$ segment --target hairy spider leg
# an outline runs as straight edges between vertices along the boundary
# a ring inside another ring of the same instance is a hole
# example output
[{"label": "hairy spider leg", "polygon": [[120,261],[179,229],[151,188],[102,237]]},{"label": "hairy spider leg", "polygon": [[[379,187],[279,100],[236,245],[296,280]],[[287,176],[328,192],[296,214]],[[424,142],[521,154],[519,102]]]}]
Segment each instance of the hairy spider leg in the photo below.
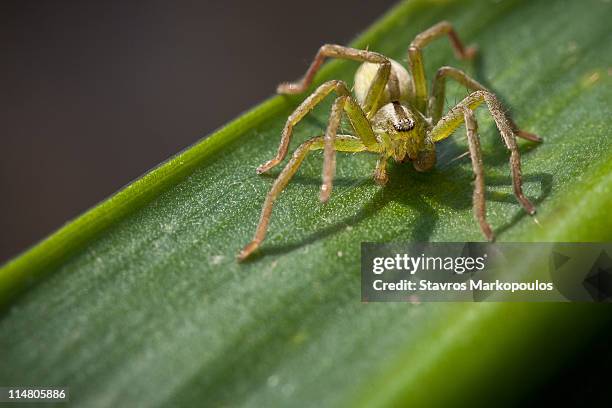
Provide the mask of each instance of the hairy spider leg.
[{"label": "hairy spider leg", "polygon": [[414,84],[413,88],[415,93],[413,99],[416,108],[425,115],[427,108],[427,87],[422,54],[422,49],[434,40],[444,35],[448,35],[450,41],[456,57],[461,60],[466,59],[471,59],[476,53],[476,46],[464,47],[453,27],[448,21],[442,21],[417,35],[410,45],[408,51],[409,64]]},{"label": "hairy spider leg", "polygon": [[446,80],[448,76],[471,91],[476,91],[480,90],[485,91],[489,90],[474,79],[469,76],[463,71],[453,67],[445,66],[439,68],[432,82],[432,87],[429,102],[427,114],[432,119],[432,123],[436,123],[441,119],[445,100]]},{"label": "hairy spider leg", "polygon": [[[351,48],[333,44],[325,44],[319,50],[303,78],[295,82],[282,83],[277,87],[277,92],[283,94],[295,94],[304,92],[311,83],[316,73],[322,64],[326,57],[354,60],[360,62],[367,62],[380,64],[375,76],[367,93],[362,107],[368,118],[371,118],[379,108],[378,104],[390,76],[391,70],[391,63],[388,58],[376,52]],[[396,77],[393,84],[397,83]]]},{"label": "hairy spider leg", "polygon": [[376,165],[374,173],[374,179],[377,184],[383,186],[388,182],[388,177],[386,169],[389,157],[385,154],[382,154],[378,159]]},{"label": "hairy spider leg", "polygon": [[[324,139],[324,162],[322,176],[322,184],[320,194],[320,201],[324,203],[328,201],[332,190],[332,184],[335,171],[335,139],[342,115],[343,111],[347,112],[350,121],[354,132],[359,136],[362,135],[361,140],[369,151],[377,152],[385,150],[385,145],[386,139],[383,138],[382,144],[378,144],[370,124],[364,115],[359,105],[349,96],[341,96],[336,99],[332,107]],[[386,162],[386,155],[383,161],[378,160],[374,176],[376,181],[380,184],[386,183],[387,178],[385,170]],[[364,143],[364,140],[368,140],[368,144]]]},{"label": "hairy spider leg", "polygon": [[442,140],[450,136],[462,123],[465,120],[464,109],[467,108],[474,110],[483,102],[485,102],[491,115],[496,123],[506,147],[510,150],[510,165],[512,176],[514,193],[526,212],[531,215],[535,213],[536,210],[532,203],[527,199],[522,190],[522,182],[520,156],[517,145],[514,130],[510,121],[505,114],[502,106],[494,94],[487,91],[478,90],[472,93],[453,108],[437,122],[429,134],[434,143]]},{"label": "hairy spider leg", "polygon": [[362,141],[364,145],[374,148],[378,143],[370,125],[363,111],[350,95],[350,93],[345,83],[339,80],[333,80],[325,83],[320,86],[307,98],[303,101],[289,117],[281,134],[281,139],[276,156],[257,168],[257,173],[260,174],[269,170],[279,164],[286,157],[294,126],[306,116],[318,104],[334,90],[340,96],[347,96],[344,108],[356,134]]},{"label": "hairy spider leg", "polygon": [[324,203],[328,201],[332,188],[332,183],[335,171],[335,166],[336,162],[334,145],[344,106],[348,97],[346,96],[341,96],[336,99],[333,104],[324,138],[324,158],[322,176],[322,183],[320,193],[320,201]]},{"label": "hairy spider leg", "polygon": [[[292,157],[275,181],[264,202],[259,222],[254,236],[251,242],[244,247],[237,256],[238,260],[241,261],[248,257],[251,253],[257,249],[266,236],[268,226],[274,202],[296,172],[305,158],[309,151],[324,149],[326,141],[324,137],[315,137],[301,144],[295,151]],[[367,151],[368,149],[358,137],[347,135],[339,135],[334,139],[333,148],[338,151],[347,152],[358,152]]]},{"label": "hairy spider leg", "polygon": [[[431,117],[434,124],[438,122],[441,117],[444,104],[445,97],[446,77],[456,80],[460,84],[473,91],[483,91],[491,93],[488,89],[467,74],[463,71],[454,67],[444,66],[439,68],[432,82],[432,91],[429,99],[428,116]],[[512,119],[506,116],[516,135],[524,139],[536,142],[541,142],[542,140],[539,136],[519,129]]]},{"label": "hairy spider leg", "polygon": [[486,220],[486,210],[485,189],[484,172],[479,137],[477,131],[477,122],[474,113],[470,108],[463,106],[463,112],[469,148],[473,170],[475,177],[475,182],[473,194],[473,206],[475,218],[479,224],[481,229],[488,241],[493,241],[495,237],[493,232],[489,224]]}]

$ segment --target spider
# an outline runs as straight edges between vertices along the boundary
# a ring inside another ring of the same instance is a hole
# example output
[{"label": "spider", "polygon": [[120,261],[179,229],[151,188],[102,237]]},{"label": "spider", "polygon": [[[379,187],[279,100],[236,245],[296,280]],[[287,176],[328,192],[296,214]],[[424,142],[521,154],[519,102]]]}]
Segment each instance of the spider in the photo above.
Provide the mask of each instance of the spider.
[{"label": "spider", "polygon": [[[305,99],[289,117],[282,132],[280,144],[276,156],[257,168],[257,174],[266,172],[280,163],[286,156],[294,126],[330,93],[335,92],[337,96],[332,106],[328,124],[324,135],[310,139],[300,145],[275,181],[265,200],[253,240],[244,247],[237,256],[239,261],[244,260],[256,250],[265,238],[274,202],[296,172],[309,151],[323,149],[324,158],[320,201],[324,203],[329,199],[335,170],[335,152],[369,152],[379,155],[373,177],[378,184],[384,185],[388,179],[386,168],[389,158],[401,163],[410,161],[417,171],[423,172],[431,169],[436,163],[435,143],[447,138],[464,122],[475,180],[473,198],[474,216],[487,240],[493,241],[495,236],[486,218],[484,172],[476,119],[473,111],[484,102],[494,120],[509,151],[514,193],[527,213],[533,216],[535,208],[522,191],[521,168],[516,136],[535,142],[542,141],[539,136],[519,129],[505,113],[501,104],[494,94],[461,70],[448,66],[440,67],[433,80],[429,98],[421,50],[432,41],[447,34],[457,59],[470,60],[476,53],[476,47],[464,47],[450,22],[442,21],[416,36],[408,48],[409,71],[397,62],[376,52],[329,44],[321,47],[303,78],[296,82],[280,84],[276,91],[281,94],[297,94],[306,91],[325,58],[339,58],[362,62],[355,75],[354,97],[344,81],[332,80],[324,83]],[[445,87],[447,78],[453,79],[470,90],[470,94],[443,116],[442,112],[445,98]],[[337,132],[343,113],[348,117],[354,135],[341,135]]]}]

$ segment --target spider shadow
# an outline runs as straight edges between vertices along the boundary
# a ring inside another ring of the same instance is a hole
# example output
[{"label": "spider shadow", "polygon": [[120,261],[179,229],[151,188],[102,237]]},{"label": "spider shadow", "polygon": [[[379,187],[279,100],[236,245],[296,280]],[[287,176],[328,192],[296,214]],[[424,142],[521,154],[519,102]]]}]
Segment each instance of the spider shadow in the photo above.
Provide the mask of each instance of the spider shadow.
[{"label": "spider shadow", "polygon": [[[406,226],[405,231],[398,234],[399,239],[420,242],[429,241],[439,220],[439,212],[436,208],[448,208],[454,211],[466,210],[472,207],[471,184],[474,176],[470,170],[457,166],[449,170],[436,170],[426,173],[418,173],[408,164],[398,165],[390,163],[389,174],[389,181],[386,186],[380,188],[366,204],[357,210],[355,214],[341,219],[293,243],[273,246],[265,246],[253,257],[252,262],[264,256],[285,254],[341,232],[348,226],[353,226],[375,216],[390,203],[394,203],[411,208],[417,212],[416,221]],[[486,200],[517,205],[515,213],[507,223],[495,229],[496,234],[500,234],[509,229],[527,215],[511,193],[495,193],[487,192]],[[536,173],[523,176],[526,182],[536,182],[540,184],[540,194],[536,197],[530,197],[536,206],[546,198],[552,190],[552,175],[545,173]],[[511,176],[490,176],[485,178],[488,186],[512,187]],[[319,185],[320,179],[309,177],[295,177],[300,184]],[[351,184],[359,183],[357,179],[345,180]],[[466,188],[456,186],[471,186]],[[474,228],[478,228],[475,221]]]},{"label": "spider shadow", "polygon": [[[393,166],[389,172],[389,181],[386,186],[380,188],[365,205],[357,209],[355,214],[341,219],[313,233],[294,243],[265,247],[258,253],[258,257],[283,254],[287,253],[343,231],[348,226],[354,226],[369,218],[373,217],[381,211],[385,206],[394,201],[414,208],[418,213],[416,225],[412,225],[410,233],[405,239],[416,241],[427,241],[431,235],[439,217],[434,208],[419,194],[411,194],[406,181],[406,175],[407,171],[399,166]],[[312,178],[301,178],[300,183],[314,185],[319,185],[321,180]],[[370,183],[375,183],[372,179]]]}]

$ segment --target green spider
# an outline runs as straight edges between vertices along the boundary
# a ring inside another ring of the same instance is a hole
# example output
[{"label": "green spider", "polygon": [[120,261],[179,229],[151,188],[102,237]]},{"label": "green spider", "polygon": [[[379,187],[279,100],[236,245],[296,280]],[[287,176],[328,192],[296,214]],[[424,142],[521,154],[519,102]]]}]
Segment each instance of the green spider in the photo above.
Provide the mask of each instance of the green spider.
[{"label": "green spider", "polygon": [[[344,81],[332,80],[321,85],[290,115],[282,132],[281,141],[276,156],[258,168],[257,173],[261,174],[276,166],[285,158],[294,126],[332,91],[338,94],[333,104],[324,137],[315,137],[300,145],[274,183],[266,198],[253,240],[240,251],[237,258],[242,261],[255,251],[265,238],[274,202],[296,172],[309,151],[324,149],[324,159],[320,200],[325,203],[330,196],[335,168],[335,152],[371,152],[379,155],[374,174],[375,181],[383,186],[388,180],[386,169],[388,159],[392,158],[397,162],[411,161],[417,171],[429,171],[436,163],[435,143],[448,137],[464,122],[475,179],[473,199],[474,213],[483,233],[488,240],[494,240],[494,234],[486,219],[484,173],[476,120],[473,111],[484,102],[493,118],[510,153],[510,164],[515,195],[527,213],[534,214],[535,208],[522,192],[520,157],[515,136],[536,142],[542,141],[537,135],[520,130],[507,115],[496,96],[461,70],[446,66],[439,69],[433,81],[431,94],[428,98],[422,54],[422,48],[435,39],[447,34],[458,59],[471,59],[477,51],[473,46],[465,48],[450,23],[444,20],[416,36],[408,48],[410,73],[397,62],[375,52],[328,44],[321,47],[305,75],[299,82],[280,84],[276,92],[283,94],[297,94],[305,91],[326,57],[342,58],[362,62],[355,76],[354,98]],[[442,117],[446,78],[452,78],[473,92]],[[348,118],[355,135],[337,135],[342,113]]]}]

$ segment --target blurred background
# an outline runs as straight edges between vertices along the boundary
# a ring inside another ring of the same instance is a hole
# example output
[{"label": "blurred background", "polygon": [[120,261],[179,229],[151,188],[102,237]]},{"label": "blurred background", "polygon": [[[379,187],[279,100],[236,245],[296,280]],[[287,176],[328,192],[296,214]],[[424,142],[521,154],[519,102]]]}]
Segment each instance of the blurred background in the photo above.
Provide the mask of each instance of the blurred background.
[{"label": "blurred background", "polygon": [[277,0],[243,1],[113,1],[105,2],[4,0],[0,6],[0,41],[2,53],[0,68],[0,264],[37,242],[69,220],[99,202],[162,161],[205,136],[246,110],[272,95],[278,82],[295,79],[303,74],[319,46],[326,42],[346,44],[396,2],[391,0],[361,2],[338,0],[281,1]]}]

